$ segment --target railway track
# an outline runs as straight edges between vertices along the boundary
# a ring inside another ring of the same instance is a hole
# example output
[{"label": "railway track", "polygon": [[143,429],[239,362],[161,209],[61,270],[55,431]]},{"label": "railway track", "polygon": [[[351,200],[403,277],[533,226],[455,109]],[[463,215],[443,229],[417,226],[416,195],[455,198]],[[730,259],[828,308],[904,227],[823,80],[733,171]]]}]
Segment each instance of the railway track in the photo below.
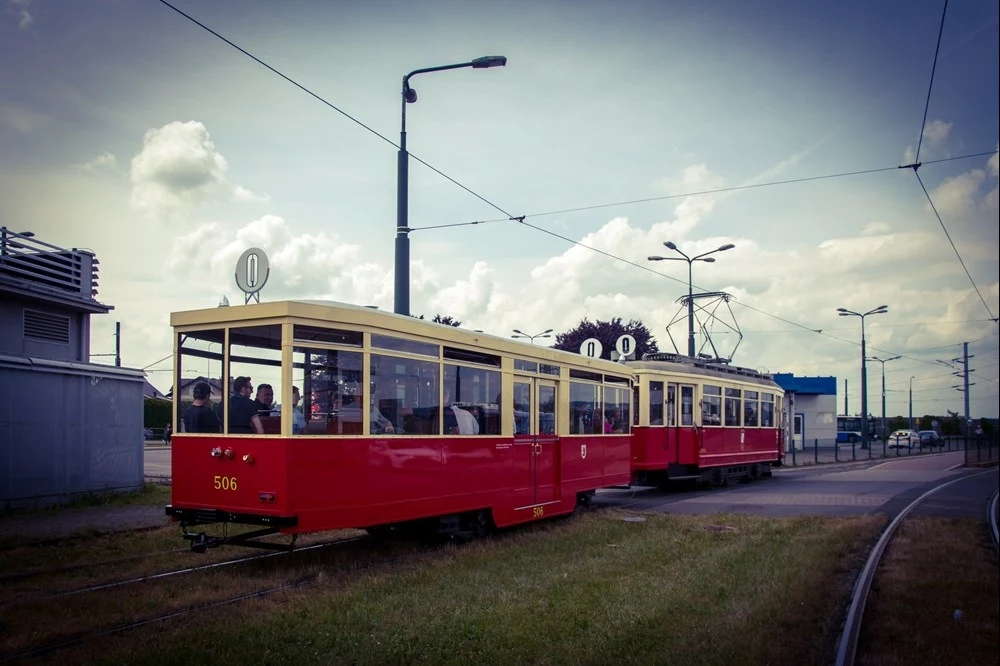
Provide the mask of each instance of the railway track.
[{"label": "railway track", "polygon": [[[324,563],[299,562],[305,574],[292,577],[254,590],[247,590],[215,598],[148,613],[126,621],[111,622],[98,627],[41,638],[40,643],[0,653],[0,661],[21,661],[41,657],[77,646],[99,638],[133,631],[149,625],[192,616],[222,607],[272,596],[282,592],[308,586],[331,576],[350,575],[363,570],[402,562],[418,554],[426,554],[434,550],[423,548],[415,552],[391,553],[387,556],[350,561],[344,566],[329,567]],[[368,536],[357,536],[302,546],[292,551],[270,552],[194,567],[190,567],[63,591],[42,598],[30,600],[32,604],[42,607],[64,604],[70,596],[76,598],[109,593],[116,594],[124,587],[137,588],[143,596],[148,596],[154,589],[143,590],[143,585],[155,585],[164,581],[190,575],[212,572],[234,565],[242,565],[281,557],[287,559],[300,558],[302,554],[332,548],[347,548],[353,544],[363,546],[373,542]],[[348,560],[359,553],[344,554]]]},{"label": "railway track", "polygon": [[[886,552],[888,545],[899,527],[912,511],[928,498],[946,487],[986,474],[996,474],[995,468],[986,471],[965,475],[939,484],[921,495],[903,509],[888,525],[873,548],[856,582],[837,651],[835,662],[836,666],[853,666],[856,660],[864,613],[876,572]],[[992,499],[988,504],[987,517],[994,545],[998,544],[996,513],[997,496],[995,492]]]}]

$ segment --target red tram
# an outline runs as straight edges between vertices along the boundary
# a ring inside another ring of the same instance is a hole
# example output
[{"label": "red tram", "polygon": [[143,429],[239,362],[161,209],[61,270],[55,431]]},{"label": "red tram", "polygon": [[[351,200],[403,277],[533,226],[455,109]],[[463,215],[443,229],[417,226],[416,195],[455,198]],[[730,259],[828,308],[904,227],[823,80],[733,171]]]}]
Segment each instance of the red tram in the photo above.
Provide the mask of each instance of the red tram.
[{"label": "red tram", "polygon": [[[328,302],[286,301],[175,313],[174,436],[172,442],[172,501],[165,511],[180,523],[195,550],[227,543],[282,549],[290,547],[260,537],[360,527],[375,533],[414,528],[444,534],[478,535],[491,529],[569,513],[603,487],[698,477],[717,482],[732,474],[759,476],[781,459],[780,389],[764,375],[697,367],[673,358],[615,363],[367,308]],[[222,432],[184,432],[183,416],[192,405],[206,405],[219,416]],[[232,394],[232,387],[248,379],[262,399],[252,407],[259,433],[246,434],[247,397]],[[198,527],[242,525],[243,534],[210,536]]]}]

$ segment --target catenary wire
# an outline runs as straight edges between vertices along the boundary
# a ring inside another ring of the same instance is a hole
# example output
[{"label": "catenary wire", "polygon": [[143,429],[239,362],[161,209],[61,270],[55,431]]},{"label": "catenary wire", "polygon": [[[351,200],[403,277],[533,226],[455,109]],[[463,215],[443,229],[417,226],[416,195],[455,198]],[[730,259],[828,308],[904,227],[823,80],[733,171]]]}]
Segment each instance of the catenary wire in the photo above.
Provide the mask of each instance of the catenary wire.
[{"label": "catenary wire", "polygon": [[948,0],[944,0],[943,8],[932,66],[921,127],[914,162],[919,162],[919,159],[923,136],[926,129],[927,118],[933,85],[937,62],[940,50],[944,24],[946,14],[948,5]]},{"label": "catenary wire", "polygon": [[[881,172],[901,168],[897,166],[847,172],[722,188],[683,195],[671,195],[534,213],[531,217],[537,217],[604,208],[619,205],[625,205],[690,196],[751,189],[776,185],[782,185]],[[605,251],[583,244],[556,233],[526,222],[525,215],[515,216],[499,206],[410,152],[410,157],[508,217],[501,220],[480,221],[438,226],[460,226],[497,221],[513,221],[614,259],[681,283],[682,281]],[[237,50],[267,69],[394,147],[399,148],[398,144],[283,73],[165,0],[157,0],[162,4]],[[856,345],[857,343],[824,333],[821,329],[814,329],[743,303],[736,303],[748,309],[800,328],[813,331],[839,341]],[[984,153],[932,161],[940,162],[992,154],[995,150]],[[151,367],[170,358],[169,356],[145,367]]]}]

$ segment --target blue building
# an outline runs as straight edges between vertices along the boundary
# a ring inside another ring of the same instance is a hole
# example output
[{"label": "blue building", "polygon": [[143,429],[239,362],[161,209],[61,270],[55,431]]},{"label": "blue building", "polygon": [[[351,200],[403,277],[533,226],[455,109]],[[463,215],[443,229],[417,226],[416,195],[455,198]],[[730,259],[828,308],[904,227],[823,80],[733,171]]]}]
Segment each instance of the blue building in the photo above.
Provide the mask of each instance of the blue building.
[{"label": "blue building", "polygon": [[817,439],[823,444],[835,443],[837,427],[836,413],[837,397],[836,393],[837,382],[835,377],[797,377],[791,373],[778,373],[773,375],[774,381],[786,391],[785,406],[787,414],[787,425],[786,448],[793,444],[800,451],[806,442],[812,442]]}]

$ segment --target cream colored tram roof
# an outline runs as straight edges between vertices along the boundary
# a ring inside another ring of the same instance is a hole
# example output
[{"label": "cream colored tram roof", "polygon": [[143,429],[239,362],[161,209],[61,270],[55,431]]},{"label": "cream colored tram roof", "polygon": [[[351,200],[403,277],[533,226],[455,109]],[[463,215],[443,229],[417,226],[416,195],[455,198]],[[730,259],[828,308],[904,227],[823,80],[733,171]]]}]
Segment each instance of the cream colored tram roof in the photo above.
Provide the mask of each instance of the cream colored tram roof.
[{"label": "cream colored tram roof", "polygon": [[715,379],[721,382],[732,383],[751,384],[755,386],[774,389],[783,394],[783,389],[771,377],[762,374],[758,376],[743,374],[689,364],[667,361],[630,361],[625,365],[637,372],[655,372],[694,375]]},{"label": "cream colored tram roof", "polygon": [[189,331],[238,324],[249,326],[276,323],[287,318],[306,320],[312,325],[336,327],[342,324],[360,326],[387,334],[400,333],[421,337],[435,342],[472,346],[538,361],[556,364],[570,364],[598,372],[630,376],[634,373],[628,366],[603,359],[592,359],[578,354],[520,342],[513,339],[474,331],[368,307],[323,300],[289,300],[220,307],[171,313],[170,322],[175,329]]}]

